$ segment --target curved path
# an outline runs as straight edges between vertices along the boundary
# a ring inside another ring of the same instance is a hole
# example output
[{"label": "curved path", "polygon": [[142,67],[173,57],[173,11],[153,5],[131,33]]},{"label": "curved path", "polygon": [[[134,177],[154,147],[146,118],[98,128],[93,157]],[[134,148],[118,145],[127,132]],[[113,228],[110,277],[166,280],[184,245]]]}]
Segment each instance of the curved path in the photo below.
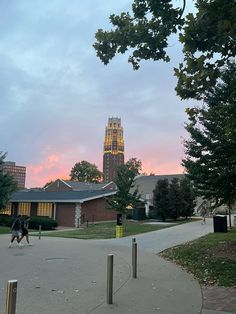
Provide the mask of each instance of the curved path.
[{"label": "curved path", "polygon": [[[17,302],[17,314],[53,314],[118,313],[137,313],[147,314],[151,313],[170,314],[194,314],[201,313],[202,303],[201,289],[197,281],[181,269],[153,254],[171,246],[190,240],[212,231],[212,223],[210,219],[206,225],[202,225],[198,221],[137,236],[138,248],[138,279],[132,279],[131,258],[131,237],[126,238],[107,240],[81,240],[57,238],[43,238],[39,241],[36,237],[32,238],[35,242],[33,247],[24,246],[23,248],[15,247],[8,249],[9,236],[0,236],[0,248],[1,256],[0,271],[1,275],[0,286],[1,290],[0,299],[0,312],[4,314],[5,300],[5,286],[7,281],[11,279],[18,279]],[[107,254],[114,254],[114,296],[112,305],[106,305],[106,270]]]}]

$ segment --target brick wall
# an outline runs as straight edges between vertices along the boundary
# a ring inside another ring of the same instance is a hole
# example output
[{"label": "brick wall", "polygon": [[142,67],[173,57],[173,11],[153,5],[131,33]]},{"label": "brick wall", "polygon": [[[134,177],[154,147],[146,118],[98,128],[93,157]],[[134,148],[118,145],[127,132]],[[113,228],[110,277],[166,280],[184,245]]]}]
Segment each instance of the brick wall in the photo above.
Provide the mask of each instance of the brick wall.
[{"label": "brick wall", "polygon": [[59,226],[74,227],[75,227],[75,204],[73,203],[57,203],[56,208],[56,220]]},{"label": "brick wall", "polygon": [[95,200],[89,201],[82,204],[81,212],[82,222],[82,223],[88,220],[90,222],[95,221],[101,221],[116,220],[116,212],[112,210],[106,208],[107,206],[107,202],[103,199],[97,199]]}]

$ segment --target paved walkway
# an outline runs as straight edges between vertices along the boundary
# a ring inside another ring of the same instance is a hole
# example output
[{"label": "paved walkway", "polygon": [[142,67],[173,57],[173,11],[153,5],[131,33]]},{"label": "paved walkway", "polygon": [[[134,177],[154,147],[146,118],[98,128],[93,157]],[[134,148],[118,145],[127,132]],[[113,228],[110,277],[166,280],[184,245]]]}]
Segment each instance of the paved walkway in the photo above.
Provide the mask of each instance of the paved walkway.
[{"label": "paved walkway", "polygon": [[[43,313],[54,314],[78,314],[93,313],[97,314],[124,313],[149,314],[153,313],[164,314],[221,314],[226,313],[221,311],[212,311],[203,307],[203,299],[201,287],[193,277],[175,265],[159,257],[156,253],[168,247],[188,241],[212,231],[212,220],[208,220],[206,225],[201,225],[199,221],[169,228],[137,236],[138,250],[138,279],[132,279],[131,258],[131,237],[111,240],[84,240],[49,238],[38,239],[34,236],[34,246],[21,248],[15,247],[8,249],[9,236],[0,236],[0,248],[1,256],[0,271],[1,275],[0,286],[0,313],[4,313],[5,301],[5,286],[7,281],[11,279],[18,279],[17,304],[17,314],[39,314]],[[114,296],[112,305],[106,305],[106,266],[108,254],[114,254]],[[232,311],[227,313],[236,313]]]}]

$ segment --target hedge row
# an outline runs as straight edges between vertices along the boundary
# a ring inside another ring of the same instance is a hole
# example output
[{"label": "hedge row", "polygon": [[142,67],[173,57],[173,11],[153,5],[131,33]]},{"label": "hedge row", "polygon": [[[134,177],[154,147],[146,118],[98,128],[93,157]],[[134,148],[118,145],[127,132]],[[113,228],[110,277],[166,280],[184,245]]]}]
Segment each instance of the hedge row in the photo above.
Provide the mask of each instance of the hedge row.
[{"label": "hedge row", "polygon": [[[41,225],[42,230],[52,230],[56,228],[57,226],[57,222],[51,218],[42,216],[33,216],[35,217],[30,217],[29,225],[29,229],[34,229],[38,230],[39,229],[39,225]],[[11,227],[13,222],[15,219],[15,217],[3,214],[0,214],[0,225],[5,226]],[[23,221],[24,220],[24,216],[22,216]]]}]

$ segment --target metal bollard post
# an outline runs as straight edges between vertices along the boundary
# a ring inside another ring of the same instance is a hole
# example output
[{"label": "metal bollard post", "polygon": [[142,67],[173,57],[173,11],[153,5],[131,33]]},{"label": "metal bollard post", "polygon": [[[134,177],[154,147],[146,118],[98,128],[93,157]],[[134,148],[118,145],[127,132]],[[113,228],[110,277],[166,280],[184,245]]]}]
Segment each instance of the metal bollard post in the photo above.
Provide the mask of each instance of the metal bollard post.
[{"label": "metal bollard post", "polygon": [[87,229],[88,227],[88,225],[89,221],[87,219],[86,224]]},{"label": "metal bollard post", "polygon": [[135,243],[136,242],[136,238],[132,238],[132,243]]},{"label": "metal bollard post", "polygon": [[137,242],[132,242],[132,276],[133,278],[137,278]]},{"label": "metal bollard post", "polygon": [[39,239],[41,239],[41,225],[39,225]]},{"label": "metal bollard post", "polygon": [[108,254],[107,257],[107,304],[112,304],[113,302],[113,254]]},{"label": "metal bollard post", "polygon": [[16,312],[16,305],[17,287],[17,280],[9,280],[7,285],[6,302],[6,314],[15,314]]}]

